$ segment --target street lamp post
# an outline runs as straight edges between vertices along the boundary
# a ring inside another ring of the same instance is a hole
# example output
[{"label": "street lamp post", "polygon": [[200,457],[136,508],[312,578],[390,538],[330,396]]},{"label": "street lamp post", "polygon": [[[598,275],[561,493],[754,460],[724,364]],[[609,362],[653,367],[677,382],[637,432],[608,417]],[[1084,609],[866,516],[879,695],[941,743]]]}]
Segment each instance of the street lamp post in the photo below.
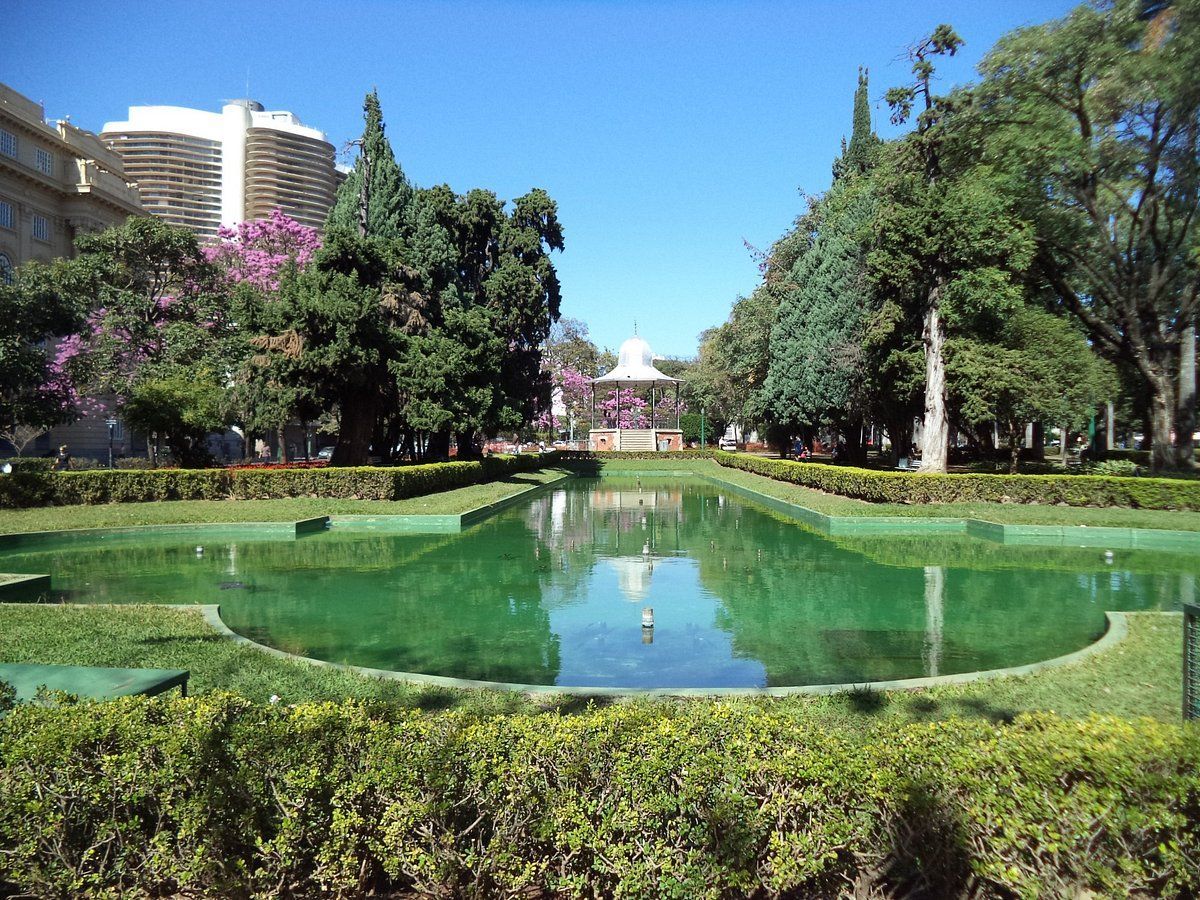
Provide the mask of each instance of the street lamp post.
[{"label": "street lamp post", "polygon": [[108,466],[110,469],[114,468],[113,448],[114,436],[114,431],[117,421],[114,417],[106,420],[108,432]]}]

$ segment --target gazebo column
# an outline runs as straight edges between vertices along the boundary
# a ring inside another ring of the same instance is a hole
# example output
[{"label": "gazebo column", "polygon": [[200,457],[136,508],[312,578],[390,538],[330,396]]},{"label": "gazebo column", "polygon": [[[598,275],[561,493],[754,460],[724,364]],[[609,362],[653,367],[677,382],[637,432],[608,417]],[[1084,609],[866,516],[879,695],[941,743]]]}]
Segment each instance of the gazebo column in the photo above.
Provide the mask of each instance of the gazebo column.
[{"label": "gazebo column", "polygon": [[653,384],[651,387],[651,426],[652,430],[656,428],[656,389]]},{"label": "gazebo column", "polygon": [[675,388],[675,400],[676,422],[676,430],[680,430],[680,423],[681,419],[680,416],[679,393],[679,383],[676,381]]}]

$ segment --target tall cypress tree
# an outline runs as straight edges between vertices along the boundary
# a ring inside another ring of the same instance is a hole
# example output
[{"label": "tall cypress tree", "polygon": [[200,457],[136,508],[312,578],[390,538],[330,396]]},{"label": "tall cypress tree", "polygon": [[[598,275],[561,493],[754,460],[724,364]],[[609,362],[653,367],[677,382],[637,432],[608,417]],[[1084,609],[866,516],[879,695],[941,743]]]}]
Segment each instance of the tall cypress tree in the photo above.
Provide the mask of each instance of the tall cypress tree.
[{"label": "tall cypress tree", "polygon": [[848,174],[862,174],[869,170],[873,164],[877,148],[883,143],[872,129],[870,107],[868,93],[868,71],[860,67],[858,75],[858,82],[854,97],[852,134],[848,146],[843,140],[843,152],[834,164],[834,177],[838,178]]},{"label": "tall cypress tree", "polygon": [[[364,99],[364,131],[359,145],[359,156],[350,174],[340,187],[326,223],[326,229],[341,228],[361,232],[361,209],[364,201],[367,209],[365,236],[390,240],[400,236],[413,188],[397,162],[385,130],[379,99],[376,91],[372,90]],[[364,176],[367,190],[364,195]]]}]

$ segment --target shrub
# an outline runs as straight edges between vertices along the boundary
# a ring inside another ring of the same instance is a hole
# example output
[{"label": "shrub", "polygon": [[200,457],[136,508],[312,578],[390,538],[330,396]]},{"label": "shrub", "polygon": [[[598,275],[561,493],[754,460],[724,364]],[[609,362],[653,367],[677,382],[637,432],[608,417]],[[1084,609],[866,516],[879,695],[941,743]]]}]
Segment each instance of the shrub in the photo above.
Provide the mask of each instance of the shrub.
[{"label": "shrub", "polygon": [[714,451],[705,449],[691,449],[672,451],[598,451],[584,450],[561,450],[556,452],[556,458],[565,462],[582,461],[602,461],[608,459],[702,459],[712,458]]},{"label": "shrub", "polygon": [[1086,474],[1102,475],[1126,477],[1137,477],[1141,471],[1141,467],[1132,461],[1120,459],[1104,459],[1097,462],[1089,463],[1084,467]]},{"label": "shrub", "polygon": [[681,705],[627,704],[565,716],[546,714],[470,720],[459,712],[428,715],[349,703],[264,707],[226,695],[196,699],[137,699],[55,708],[20,707],[0,722],[0,885],[39,896],[154,894],[345,896],[377,891],[442,896],[770,897],[835,895],[857,885],[863,894],[939,896],[1189,895],[1200,888],[1200,731],[1143,720],[1063,720],[1049,713],[998,726],[982,720],[882,726],[864,737],[824,730],[764,707],[713,702]]},{"label": "shrub", "polygon": [[279,499],[296,497],[395,500],[502,478],[518,471],[530,471],[547,464],[553,457],[523,456],[519,457],[493,457],[481,461],[440,463],[389,468],[381,467],[339,468],[320,467],[294,468],[103,470],[58,473],[45,470],[14,471],[11,475],[0,475],[0,508],[172,500]]},{"label": "shrub", "polygon": [[823,491],[873,502],[916,503],[1004,502],[1154,509],[1200,510],[1200,481],[1178,479],[1114,477],[1099,475],[928,474],[892,471],[878,471],[842,466],[798,462],[716,451],[713,458],[721,465],[744,470]]}]

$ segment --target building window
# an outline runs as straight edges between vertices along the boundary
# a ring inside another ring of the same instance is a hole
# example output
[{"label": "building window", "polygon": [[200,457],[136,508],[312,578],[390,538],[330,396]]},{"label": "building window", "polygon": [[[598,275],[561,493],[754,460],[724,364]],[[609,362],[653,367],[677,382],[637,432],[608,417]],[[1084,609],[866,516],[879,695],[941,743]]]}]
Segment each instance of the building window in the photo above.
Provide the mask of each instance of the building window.
[{"label": "building window", "polygon": [[13,204],[11,202],[0,200],[0,227],[11,229],[15,229],[15,216]]},{"label": "building window", "polygon": [[17,139],[15,135],[0,128],[0,153],[15,158],[17,155]]},{"label": "building window", "polygon": [[34,213],[32,221],[32,237],[37,240],[46,241],[50,241],[50,226],[48,218]]},{"label": "building window", "polygon": [[36,168],[45,174],[50,175],[54,175],[54,158],[52,153],[41,148],[36,148],[35,157]]},{"label": "building window", "polygon": [[7,255],[0,253],[0,284],[12,285],[14,281],[14,269],[11,260]]}]

